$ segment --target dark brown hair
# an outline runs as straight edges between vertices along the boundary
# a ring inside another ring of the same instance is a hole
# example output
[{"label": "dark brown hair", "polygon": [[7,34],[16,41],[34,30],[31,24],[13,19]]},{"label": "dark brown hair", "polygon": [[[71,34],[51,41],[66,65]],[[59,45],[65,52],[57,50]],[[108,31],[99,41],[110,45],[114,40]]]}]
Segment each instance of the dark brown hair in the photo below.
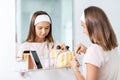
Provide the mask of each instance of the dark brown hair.
[{"label": "dark brown hair", "polygon": [[31,42],[35,42],[35,38],[36,36],[34,23],[37,16],[40,15],[48,15],[49,17],[51,22],[50,25],[50,30],[48,34],[49,35],[47,35],[45,40],[49,42],[54,42],[52,34],[52,22],[51,17],[47,14],[49,13],[47,13],[44,11],[36,11],[33,15],[30,23],[30,27],[28,36],[26,40],[26,41]]},{"label": "dark brown hair", "polygon": [[90,39],[92,43],[95,43],[99,45],[106,51],[113,49],[118,46],[118,44],[116,36],[108,19],[106,15],[103,10],[95,6],[91,6],[89,7],[84,10],[85,16],[85,20],[89,36]]}]

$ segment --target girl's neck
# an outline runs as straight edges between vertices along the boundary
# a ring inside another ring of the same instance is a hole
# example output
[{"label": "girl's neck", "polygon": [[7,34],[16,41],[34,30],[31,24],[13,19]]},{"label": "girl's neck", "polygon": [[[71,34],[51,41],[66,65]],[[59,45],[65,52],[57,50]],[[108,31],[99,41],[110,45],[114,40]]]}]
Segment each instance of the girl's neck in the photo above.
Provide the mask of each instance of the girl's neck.
[{"label": "girl's neck", "polygon": [[45,42],[45,39],[36,38],[35,41],[36,42],[41,42],[39,43]]}]

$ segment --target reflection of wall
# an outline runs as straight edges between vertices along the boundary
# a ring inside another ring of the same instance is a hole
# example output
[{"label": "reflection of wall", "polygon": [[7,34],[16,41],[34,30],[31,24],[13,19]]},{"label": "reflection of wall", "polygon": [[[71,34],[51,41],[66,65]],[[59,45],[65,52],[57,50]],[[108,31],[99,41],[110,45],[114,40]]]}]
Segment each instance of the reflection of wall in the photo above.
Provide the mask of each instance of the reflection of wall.
[{"label": "reflection of wall", "polygon": [[[21,42],[21,33],[20,35],[21,31],[21,0],[18,0],[16,3],[17,6],[20,6],[18,7],[16,7],[16,16],[17,14],[16,19],[16,28],[17,26],[16,31],[16,38],[17,42]],[[20,37],[19,38],[19,36],[20,36]]]},{"label": "reflection of wall", "polygon": [[61,27],[62,28],[61,35],[61,41],[67,43],[65,44],[70,46],[70,50],[72,50],[73,49],[72,44],[73,44],[72,41],[72,26],[73,28],[72,23],[73,22],[72,19],[73,15],[72,14],[72,10],[73,4],[72,6],[72,1],[68,0],[62,0],[62,4],[61,2],[62,8],[61,6],[62,14],[61,12],[62,17],[61,15],[62,19],[60,20],[62,20]]}]

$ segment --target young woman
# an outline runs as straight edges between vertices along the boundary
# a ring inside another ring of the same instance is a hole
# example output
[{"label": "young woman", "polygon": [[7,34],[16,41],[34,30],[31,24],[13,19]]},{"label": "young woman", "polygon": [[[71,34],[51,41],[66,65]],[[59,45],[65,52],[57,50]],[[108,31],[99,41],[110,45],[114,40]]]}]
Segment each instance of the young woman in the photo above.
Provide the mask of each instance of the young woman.
[{"label": "young woman", "polygon": [[50,16],[44,11],[36,11],[33,15],[30,23],[30,27],[28,36],[26,40],[21,46],[19,52],[18,50],[18,55],[16,56],[21,57],[22,57],[23,52],[27,50],[36,50],[37,53],[39,57],[43,57],[45,54],[49,53],[50,49],[52,49],[57,45],[58,45],[54,40],[52,34],[52,21]]},{"label": "young woman", "polygon": [[80,65],[76,57],[71,61],[71,66],[74,71],[75,75],[77,79],[78,80],[117,80],[119,69],[119,63],[120,65],[119,59],[120,57],[118,51],[118,43],[116,37],[116,36],[108,19],[106,15],[103,10],[98,7],[92,6],[90,6],[84,10],[83,15],[81,17],[81,22],[84,32],[89,38],[91,40],[92,44],[90,47],[86,48],[84,45],[80,44],[76,47],[76,53],[84,53],[83,64],[84,62],[83,66],[84,70],[83,69],[84,73],[85,74],[81,74],[79,70]]}]

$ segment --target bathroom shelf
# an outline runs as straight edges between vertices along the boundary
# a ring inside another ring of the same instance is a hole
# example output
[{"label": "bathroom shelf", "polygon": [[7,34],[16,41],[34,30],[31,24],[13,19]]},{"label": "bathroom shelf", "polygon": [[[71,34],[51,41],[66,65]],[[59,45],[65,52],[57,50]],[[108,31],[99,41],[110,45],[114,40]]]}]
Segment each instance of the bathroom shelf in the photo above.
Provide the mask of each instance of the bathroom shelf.
[{"label": "bathroom shelf", "polygon": [[27,72],[38,71],[43,70],[41,71],[52,70],[64,69],[68,70],[72,68],[70,67],[65,67],[59,68],[55,67],[57,68],[53,67],[55,68],[42,69],[32,69],[26,70],[28,69],[21,70],[17,70],[17,72]]}]

